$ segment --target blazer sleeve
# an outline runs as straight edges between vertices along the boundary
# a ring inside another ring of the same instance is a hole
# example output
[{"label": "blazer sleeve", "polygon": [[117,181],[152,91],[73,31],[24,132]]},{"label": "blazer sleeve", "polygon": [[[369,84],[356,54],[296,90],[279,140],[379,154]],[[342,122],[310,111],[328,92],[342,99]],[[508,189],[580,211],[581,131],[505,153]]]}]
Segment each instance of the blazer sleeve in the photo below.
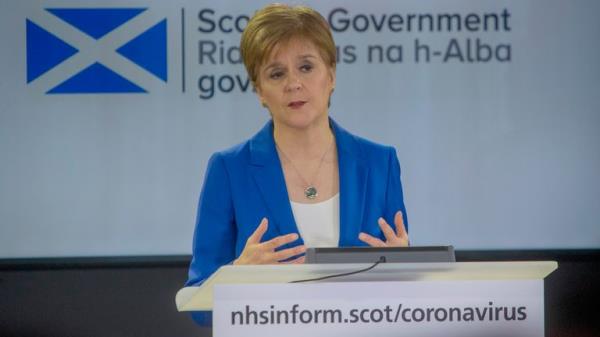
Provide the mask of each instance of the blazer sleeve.
[{"label": "blazer sleeve", "polygon": [[199,285],[221,266],[232,262],[235,257],[236,228],[231,191],[230,181],[222,154],[216,153],[210,158],[207,168],[199,200],[196,223],[193,240],[193,254],[186,286]]},{"label": "blazer sleeve", "polygon": [[[232,262],[235,257],[235,249],[236,233],[230,181],[222,155],[216,153],[209,160],[199,200],[196,223],[193,240],[193,253],[188,275],[186,286],[196,286],[201,284],[221,266]],[[212,326],[212,311],[197,311],[191,313],[192,319],[201,326]]]},{"label": "blazer sleeve", "polygon": [[408,233],[408,219],[403,198],[403,190],[401,180],[401,170],[399,161],[395,149],[390,146],[388,157],[388,178],[385,202],[386,202],[385,213],[384,217],[389,224],[393,225],[394,218],[396,211],[401,211],[403,215],[403,219],[405,227]]}]

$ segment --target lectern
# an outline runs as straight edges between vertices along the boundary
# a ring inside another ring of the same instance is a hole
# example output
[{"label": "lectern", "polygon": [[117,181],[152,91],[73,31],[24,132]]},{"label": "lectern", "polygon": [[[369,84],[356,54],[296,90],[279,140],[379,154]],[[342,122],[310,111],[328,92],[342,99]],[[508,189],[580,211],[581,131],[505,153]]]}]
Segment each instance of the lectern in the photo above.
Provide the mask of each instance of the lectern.
[{"label": "lectern", "polygon": [[346,273],[367,268],[370,264],[331,264],[223,266],[199,287],[186,287],[177,292],[176,301],[178,311],[213,310],[213,330],[214,336],[397,336],[490,336],[494,337],[509,336],[544,337],[544,302],[543,279],[558,267],[555,261],[530,262],[404,263],[383,263],[366,272],[314,282],[294,283],[289,282]]}]

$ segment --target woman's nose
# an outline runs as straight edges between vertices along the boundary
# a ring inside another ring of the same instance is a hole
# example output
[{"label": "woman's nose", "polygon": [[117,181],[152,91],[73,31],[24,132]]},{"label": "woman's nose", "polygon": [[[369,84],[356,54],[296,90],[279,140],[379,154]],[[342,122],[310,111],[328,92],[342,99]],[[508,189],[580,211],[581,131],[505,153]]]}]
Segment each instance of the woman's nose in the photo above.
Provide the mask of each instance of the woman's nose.
[{"label": "woman's nose", "polygon": [[302,84],[299,77],[295,74],[290,74],[290,76],[288,78],[287,86],[287,90],[292,91],[299,90],[302,86]]}]

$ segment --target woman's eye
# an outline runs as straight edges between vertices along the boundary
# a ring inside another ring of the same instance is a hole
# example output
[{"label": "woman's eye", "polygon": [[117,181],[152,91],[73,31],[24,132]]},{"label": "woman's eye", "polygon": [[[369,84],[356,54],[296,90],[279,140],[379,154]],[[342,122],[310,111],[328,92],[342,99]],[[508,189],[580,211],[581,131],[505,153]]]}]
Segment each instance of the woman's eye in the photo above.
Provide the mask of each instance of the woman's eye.
[{"label": "woman's eye", "polygon": [[283,76],[283,72],[281,71],[275,71],[270,74],[270,78],[273,79],[278,79],[282,77]]},{"label": "woman's eye", "polygon": [[306,64],[304,65],[303,65],[299,68],[304,72],[308,72],[312,70],[313,68],[314,67],[310,64]]}]

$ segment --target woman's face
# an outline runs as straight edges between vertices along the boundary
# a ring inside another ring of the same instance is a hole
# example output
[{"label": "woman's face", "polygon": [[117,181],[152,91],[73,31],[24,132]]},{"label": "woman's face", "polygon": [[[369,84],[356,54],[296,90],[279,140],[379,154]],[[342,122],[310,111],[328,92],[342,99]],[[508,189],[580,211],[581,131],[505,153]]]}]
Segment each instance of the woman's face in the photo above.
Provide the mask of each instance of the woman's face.
[{"label": "woman's face", "polygon": [[259,71],[258,78],[257,93],[262,104],[267,106],[272,116],[275,125],[303,129],[316,125],[320,122],[327,121],[327,116],[329,98],[335,85],[335,70],[325,63],[320,53],[313,43],[305,39],[293,39],[288,42],[275,46],[273,52]]}]

